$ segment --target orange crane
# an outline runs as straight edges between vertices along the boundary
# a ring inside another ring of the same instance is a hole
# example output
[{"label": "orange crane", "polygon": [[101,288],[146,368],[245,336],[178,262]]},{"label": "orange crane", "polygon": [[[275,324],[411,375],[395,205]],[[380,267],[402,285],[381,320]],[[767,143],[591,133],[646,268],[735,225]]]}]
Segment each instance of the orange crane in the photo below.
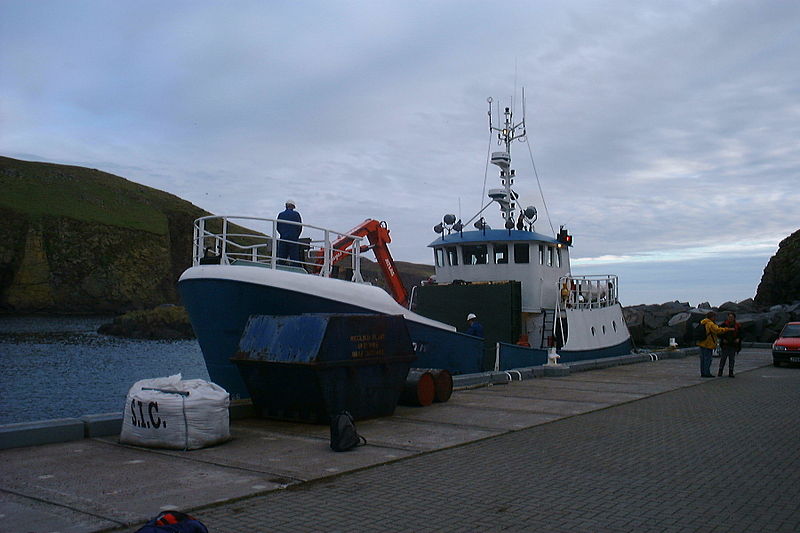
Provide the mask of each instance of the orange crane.
[{"label": "orange crane", "polygon": [[[349,231],[348,235],[341,237],[331,244],[331,266],[335,265],[347,256],[355,240],[351,235],[357,237],[367,237],[370,246],[361,246],[360,253],[372,248],[384,276],[388,283],[393,297],[402,307],[408,307],[409,296],[398,273],[387,245],[391,240],[387,226],[385,222],[372,219],[368,219]],[[319,272],[324,262],[323,250],[313,250],[309,254],[317,265],[315,272]]]}]

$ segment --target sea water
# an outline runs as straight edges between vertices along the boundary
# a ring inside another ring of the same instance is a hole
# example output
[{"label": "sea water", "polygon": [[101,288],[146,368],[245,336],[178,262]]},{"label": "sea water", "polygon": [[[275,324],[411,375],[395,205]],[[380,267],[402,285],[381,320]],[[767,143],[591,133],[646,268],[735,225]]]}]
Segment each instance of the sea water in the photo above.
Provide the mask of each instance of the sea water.
[{"label": "sea water", "polygon": [[94,414],[122,412],[129,388],[138,380],[180,374],[186,379],[209,379],[197,341],[160,341],[125,339],[95,333],[100,325],[110,321],[111,317],[22,317],[0,316],[0,425]]}]

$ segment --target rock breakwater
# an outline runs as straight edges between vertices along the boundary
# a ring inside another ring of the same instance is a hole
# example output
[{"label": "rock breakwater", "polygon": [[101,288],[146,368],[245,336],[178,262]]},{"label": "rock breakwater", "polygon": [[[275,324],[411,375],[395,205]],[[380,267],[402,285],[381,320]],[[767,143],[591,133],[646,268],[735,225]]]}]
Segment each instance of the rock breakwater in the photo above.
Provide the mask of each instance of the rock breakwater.
[{"label": "rock breakwater", "polygon": [[98,333],[128,338],[157,340],[174,340],[195,338],[186,310],[180,306],[165,304],[149,310],[133,311],[117,317],[111,322],[100,326]]},{"label": "rock breakwater", "polygon": [[742,326],[742,333],[744,342],[770,342],[774,341],[784,325],[790,321],[800,321],[800,301],[781,305],[759,306],[751,298],[737,303],[727,302],[715,308],[704,302],[693,308],[688,302],[673,302],[625,307],[623,313],[632,338],[637,347],[666,347],[673,338],[682,346],[691,346],[695,344],[691,339],[691,328],[710,311],[717,311],[717,323],[724,321],[726,312],[734,312]]}]

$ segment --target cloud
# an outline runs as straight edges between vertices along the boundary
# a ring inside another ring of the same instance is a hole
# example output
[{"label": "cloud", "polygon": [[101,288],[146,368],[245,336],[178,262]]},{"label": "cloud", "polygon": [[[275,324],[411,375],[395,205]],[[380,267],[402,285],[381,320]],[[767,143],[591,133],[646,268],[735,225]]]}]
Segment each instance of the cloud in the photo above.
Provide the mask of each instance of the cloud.
[{"label": "cloud", "polygon": [[[486,153],[499,148],[489,140],[486,96],[513,106],[521,119],[521,86],[525,86],[529,146],[516,142],[513,148],[521,203],[539,208],[538,232],[566,223],[575,236],[574,264],[612,255],[636,264],[664,262],[681,269],[675,257],[745,256],[797,230],[797,217],[789,208],[800,200],[796,184],[800,168],[799,43],[800,4],[790,2],[670,1],[655,4],[513,1],[499,5],[476,2],[236,2],[85,2],[5,3],[0,24],[0,141],[3,155],[96,167],[171,192],[215,213],[273,216],[290,195],[308,220],[343,231],[368,217],[388,220],[395,257],[401,260],[430,262],[431,227],[448,211],[468,218],[484,204],[483,187],[499,187],[495,168],[486,169]],[[542,187],[552,221],[548,221],[538,187]],[[744,243],[720,253],[719,244]]]},{"label": "cloud", "polygon": [[717,258],[728,258],[732,259],[744,257],[769,257],[777,251],[777,246],[772,238],[764,241],[744,241],[715,244],[709,246],[678,249],[668,249],[656,251],[645,251],[628,255],[603,255],[595,257],[584,257],[573,260],[570,264],[584,266],[623,263],[629,264],[636,263],[664,263],[690,261],[712,257]]}]

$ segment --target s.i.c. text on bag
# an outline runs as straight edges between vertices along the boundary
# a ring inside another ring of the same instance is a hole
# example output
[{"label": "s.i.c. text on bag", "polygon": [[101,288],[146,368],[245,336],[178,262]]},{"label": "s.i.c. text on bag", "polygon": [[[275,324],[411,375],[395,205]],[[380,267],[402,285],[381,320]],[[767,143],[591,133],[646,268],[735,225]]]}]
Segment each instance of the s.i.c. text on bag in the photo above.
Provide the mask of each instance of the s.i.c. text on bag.
[{"label": "s.i.c. text on bag", "polygon": [[120,436],[120,443],[147,447],[192,450],[224,442],[230,438],[229,417],[229,394],[216,384],[199,379],[182,380],[180,373],[172,376],[137,381],[130,389],[125,404],[122,430]]}]

